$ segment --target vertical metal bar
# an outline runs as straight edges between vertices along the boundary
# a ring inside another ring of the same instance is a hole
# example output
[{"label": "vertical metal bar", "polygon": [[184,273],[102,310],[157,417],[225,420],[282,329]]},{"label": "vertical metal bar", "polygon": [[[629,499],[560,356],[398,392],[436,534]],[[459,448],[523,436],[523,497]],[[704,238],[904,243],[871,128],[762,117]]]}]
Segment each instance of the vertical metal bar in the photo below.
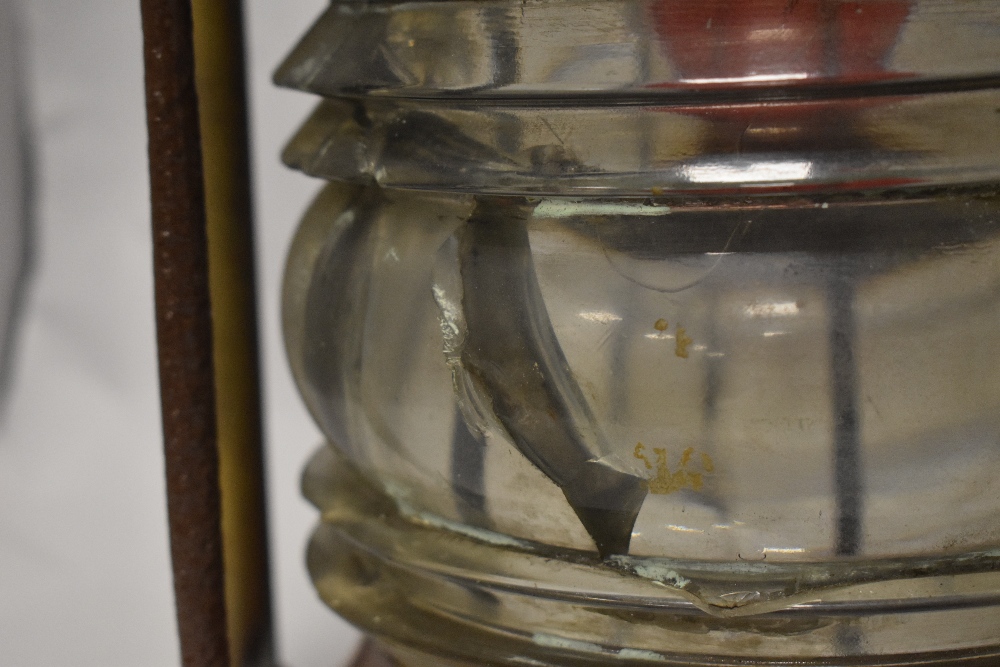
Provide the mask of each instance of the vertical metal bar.
[{"label": "vertical metal bar", "polygon": [[157,333],[171,546],[182,661],[188,667],[228,667],[230,661],[227,638],[222,545],[220,526],[220,498],[204,184],[194,66],[193,28],[189,0],[141,0],[148,118]]},{"label": "vertical metal bar", "polygon": [[828,289],[828,298],[830,317],[830,340],[834,449],[834,465],[837,517],[835,553],[841,556],[856,556],[861,548],[864,492],[861,456],[860,421],[857,392],[856,329],[854,314],[855,289],[850,276],[833,276]]},{"label": "vertical metal bar", "polygon": [[273,664],[264,482],[252,215],[249,161],[242,4],[240,0],[192,0],[196,75],[205,181],[209,258],[209,280],[213,319],[214,360],[222,502],[222,527],[229,645],[233,666]]}]

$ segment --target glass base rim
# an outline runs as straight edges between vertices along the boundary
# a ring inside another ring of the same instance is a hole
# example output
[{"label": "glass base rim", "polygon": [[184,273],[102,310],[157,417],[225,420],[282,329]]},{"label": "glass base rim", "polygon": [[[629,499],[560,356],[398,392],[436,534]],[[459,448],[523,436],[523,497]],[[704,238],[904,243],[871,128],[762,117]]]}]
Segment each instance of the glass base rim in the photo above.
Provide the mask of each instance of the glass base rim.
[{"label": "glass base rim", "polygon": [[[957,581],[973,581],[968,593],[901,606],[900,600],[870,600],[861,605],[842,602],[809,605],[787,599],[749,608],[709,613],[661,583],[602,568],[600,577],[615,577],[627,589],[645,589],[644,606],[572,589],[573,583],[596,568],[493,544],[404,515],[392,498],[377,488],[331,447],[324,447],[309,466],[304,483],[306,493],[322,511],[322,519],[311,540],[307,561],[321,598],[338,613],[373,636],[409,655],[403,665],[541,665],[547,667],[614,664],[657,665],[675,667],[772,665],[840,666],[985,665],[1000,662],[1000,621],[994,591],[975,592],[975,577],[993,583],[1000,575],[993,572],[947,575]],[[550,586],[535,588],[502,579],[516,570],[531,571]],[[947,623],[951,637],[932,631]],[[940,576],[908,581],[933,584]],[[419,656],[439,656],[439,662],[429,662]]]}]

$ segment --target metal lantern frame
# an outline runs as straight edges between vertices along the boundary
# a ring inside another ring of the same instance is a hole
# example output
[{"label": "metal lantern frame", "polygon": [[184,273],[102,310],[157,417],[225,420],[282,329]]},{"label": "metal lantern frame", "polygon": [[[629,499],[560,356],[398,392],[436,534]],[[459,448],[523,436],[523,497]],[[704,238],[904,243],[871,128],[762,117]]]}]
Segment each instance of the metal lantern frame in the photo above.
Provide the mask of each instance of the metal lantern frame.
[{"label": "metal lantern frame", "polygon": [[242,9],[240,0],[141,0],[146,77],[157,332],[171,550],[182,663],[187,667],[274,664],[264,484],[252,228]]},{"label": "metal lantern frame", "polygon": [[[144,37],[157,333],[171,551],[182,662],[185,667],[234,667],[275,665],[264,484],[261,409],[242,0],[140,0]],[[859,466],[856,410],[846,389],[836,392],[837,436],[836,468],[841,501],[848,504],[859,494],[850,486]],[[854,385],[854,354],[847,337],[833,338],[837,388]],[[839,524],[840,554],[856,552],[859,527],[854,519]],[[356,659],[356,664],[388,667],[396,663],[368,642]],[[849,289],[833,286],[831,302],[842,318],[850,317]],[[960,656],[968,666],[993,664],[993,650]],[[841,330],[850,331],[854,323],[846,318]]]}]

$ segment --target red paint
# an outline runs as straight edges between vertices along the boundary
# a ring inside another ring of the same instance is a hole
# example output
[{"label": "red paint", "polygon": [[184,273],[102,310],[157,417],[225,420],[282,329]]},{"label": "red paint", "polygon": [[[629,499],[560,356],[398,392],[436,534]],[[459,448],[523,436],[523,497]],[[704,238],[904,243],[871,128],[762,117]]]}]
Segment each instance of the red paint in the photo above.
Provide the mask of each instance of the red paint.
[{"label": "red paint", "polygon": [[830,0],[660,0],[652,5],[651,16],[666,53],[679,71],[677,77],[684,87],[732,87],[732,80],[767,77],[767,81],[748,81],[740,85],[765,85],[776,82],[829,83],[869,82],[902,76],[885,70],[885,62],[910,12],[911,0],[889,0],[862,2],[838,2]]}]

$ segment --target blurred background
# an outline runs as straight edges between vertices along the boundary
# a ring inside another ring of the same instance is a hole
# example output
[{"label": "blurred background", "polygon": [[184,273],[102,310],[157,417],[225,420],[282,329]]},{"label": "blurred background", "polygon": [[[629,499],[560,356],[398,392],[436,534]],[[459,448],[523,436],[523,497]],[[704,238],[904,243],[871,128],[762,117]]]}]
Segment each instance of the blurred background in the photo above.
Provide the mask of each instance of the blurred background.
[{"label": "blurred background", "polygon": [[[155,353],[141,37],[138,0],[0,0],[0,369],[0,573],[0,666],[179,665],[168,551]],[[317,514],[299,495],[298,478],[304,461],[321,440],[292,386],[280,340],[278,298],[284,256],[297,220],[320,184],[279,165],[279,149],[315,102],[307,95],[275,89],[270,73],[324,6],[323,0],[250,0],[245,4],[253,144],[272,561],[279,660],[288,667],[343,665],[355,649],[358,635],[318,602],[304,569],[304,546]],[[25,207],[32,212],[30,230],[21,227]]]}]

